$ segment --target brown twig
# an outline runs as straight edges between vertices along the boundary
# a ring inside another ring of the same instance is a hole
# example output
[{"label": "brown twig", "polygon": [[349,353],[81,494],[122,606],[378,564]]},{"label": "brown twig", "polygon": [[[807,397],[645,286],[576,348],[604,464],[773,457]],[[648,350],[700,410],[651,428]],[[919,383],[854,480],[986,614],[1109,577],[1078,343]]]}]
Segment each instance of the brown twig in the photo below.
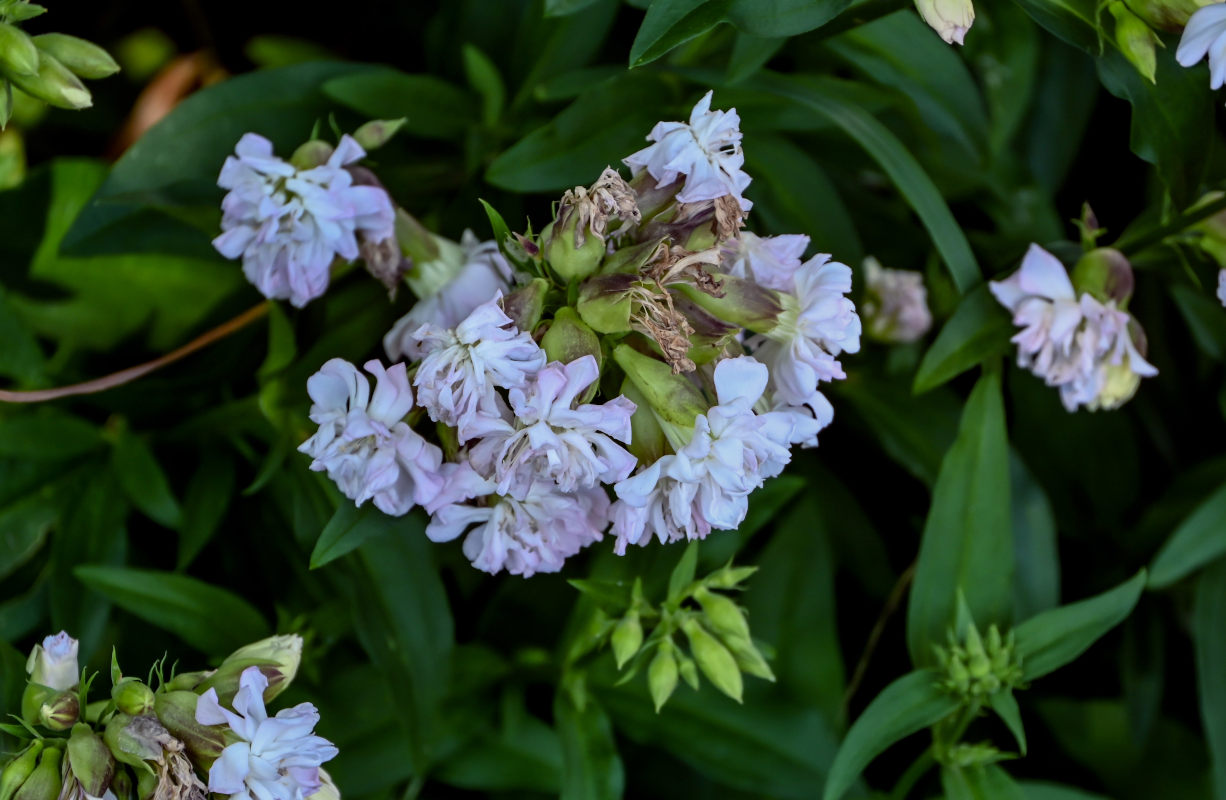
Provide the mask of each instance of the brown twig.
[{"label": "brown twig", "polygon": [[845,691],[843,701],[843,714],[845,718],[852,698],[859,687],[867,670],[868,665],[889,620],[901,604],[906,591],[914,577],[917,565],[913,561],[899,577],[887,598],[886,602],[873,627],[852,677]]},{"label": "brown twig", "polygon": [[264,301],[180,347],[156,359],[89,381],[51,389],[24,391],[0,390],[0,402],[19,403],[34,403],[71,396],[101,392],[130,382],[181,359],[202,348],[231,334],[267,314],[272,301]]}]

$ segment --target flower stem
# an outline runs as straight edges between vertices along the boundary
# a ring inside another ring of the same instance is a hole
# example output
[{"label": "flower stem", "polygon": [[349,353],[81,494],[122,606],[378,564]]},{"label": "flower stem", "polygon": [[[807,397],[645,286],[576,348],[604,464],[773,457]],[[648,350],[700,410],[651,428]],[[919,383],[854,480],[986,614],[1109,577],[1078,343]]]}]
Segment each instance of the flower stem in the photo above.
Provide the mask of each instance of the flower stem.
[{"label": "flower stem", "polygon": [[897,782],[890,795],[890,800],[903,800],[919,781],[935,763],[932,747],[929,747],[914,761]]},{"label": "flower stem", "polygon": [[1129,256],[1133,255],[1153,245],[1161,242],[1167,237],[1178,233],[1202,220],[1226,209],[1226,196],[1225,196],[1194,208],[1176,217],[1170,222],[1133,235],[1125,233],[1110,246]]},{"label": "flower stem", "polygon": [[156,359],[90,381],[49,389],[22,391],[0,390],[0,402],[19,403],[36,403],[71,396],[101,392],[130,382],[181,359],[233,333],[267,314],[272,301],[264,301],[180,347]]}]

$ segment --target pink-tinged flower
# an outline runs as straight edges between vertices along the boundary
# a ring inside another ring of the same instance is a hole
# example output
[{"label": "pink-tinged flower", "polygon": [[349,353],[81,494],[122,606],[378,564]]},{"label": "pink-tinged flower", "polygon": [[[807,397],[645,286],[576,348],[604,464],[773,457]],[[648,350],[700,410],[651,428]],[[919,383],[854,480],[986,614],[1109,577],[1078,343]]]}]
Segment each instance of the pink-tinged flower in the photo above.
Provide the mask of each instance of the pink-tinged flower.
[{"label": "pink-tinged flower", "polygon": [[412,336],[424,325],[440,328],[455,328],[480,305],[510,288],[512,274],[510,266],[494,241],[481,242],[471,231],[465,230],[459,245],[435,236],[440,248],[440,258],[424,264],[416,264],[407,279],[411,287],[420,299],[407,314],[398,321],[384,338],[384,347],[390,358],[418,360],[422,357],[419,341]]},{"label": "pink-tinged flower", "polygon": [[419,401],[433,420],[456,428],[460,444],[468,441],[486,426],[478,416],[501,417],[506,408],[494,389],[499,387],[510,389],[521,387],[545,365],[545,353],[526,332],[518,330],[500,307],[501,295],[500,291],[495,297],[481,304],[454,329],[443,329],[428,325],[422,326],[412,335],[423,356],[415,378]]},{"label": "pink-tinged flower", "polygon": [[199,698],[196,708],[196,721],[205,725],[228,725],[235,741],[228,745],[209,769],[208,791],[237,800],[303,800],[321,788],[320,765],[336,756],[339,751],[332,743],[313,733],[320,715],[312,703],[303,703],[268,717],[262,694],[267,687],[267,679],[255,665],[244,670],[240,677],[240,687],[232,702],[233,712],[220,705],[216,690],[211,688]]},{"label": "pink-tinged flower", "polygon": [[1226,81],[1226,3],[1215,3],[1199,9],[1189,18],[1176,51],[1176,61],[1184,67],[1192,67],[1207,56],[1209,63],[1211,89],[1220,89]]},{"label": "pink-tinged flower", "polygon": [[790,293],[794,288],[794,275],[802,264],[801,258],[810,241],[808,236],[800,234],[761,237],[744,230],[738,237],[727,240],[721,247],[721,262],[720,271],[729,275],[753,281],[765,287]]},{"label": "pink-tinged flower", "polygon": [[932,317],[927,305],[927,296],[922,274],[918,272],[885,268],[873,257],[864,260],[866,295],[862,310],[868,335],[880,341],[890,343],[909,343],[920,339],[932,326]]},{"label": "pink-tinged flower", "polygon": [[376,186],[353,186],[353,177],[343,166],[361,159],[366,154],[352,138],[346,135],[324,165],[302,171],[274,155],[271,141],[249,132],[236,144],[236,157],[227,157],[217,184],[228,191],[222,203],[222,234],[212,241],[216,249],[227,258],[242,258],[244,274],[267,298],[288,299],[297,308],[326,291],[330,267],[336,256],[351,261],[359,257],[358,232],[377,242],[393,235],[394,213],[388,193]]},{"label": "pink-tinged flower", "polygon": [[752,179],[742,169],[744,162],[738,116],[735,109],[710,111],[713,92],[709,92],[693,107],[688,124],[679,122],[658,122],[647,137],[652,144],[624,159],[636,176],[645,170],[657,181],[657,187],[662,187],[684,178],[684,185],[675,197],[681,202],[694,203],[729,196],[736,197],[743,211],[749,211],[753,204],[741,195]]},{"label": "pink-tinged flower", "polygon": [[1141,378],[1158,374],[1156,369],[1145,360],[1138,345],[1145,335],[1128,312],[1116,308],[1114,299],[1103,302],[1086,293],[1078,297],[1065,268],[1053,255],[1032,243],[1019,269],[1004,281],[990,282],[989,288],[1000,303],[1012,312],[1014,324],[1022,328],[1011,340],[1018,345],[1018,364],[1059,389],[1062,402],[1070,412],[1084,406],[1091,410],[1118,407],[1134,394]]},{"label": "pink-tinged flower", "polygon": [[846,378],[837,356],[844,352],[857,353],[860,345],[861,323],[853,303],[847,296],[851,289],[851,269],[844,264],[829,261],[829,255],[818,255],[803,264],[795,274],[795,290],[781,295],[783,309],[774,328],[764,334],[751,337],[747,343],[755,356],[769,367],[775,399],[788,406],[810,406],[820,423],[831,407],[818,390],[819,382]]},{"label": "pink-tinged flower", "polygon": [[55,635],[45,637],[41,643],[34,646],[27,661],[26,668],[30,682],[59,691],[70,689],[78,684],[80,677],[80,671],[78,663],[78,641],[62,631]]},{"label": "pink-tinged flower", "polygon": [[1218,279],[1217,297],[1222,304],[1226,307],[1226,269],[1219,270]]},{"label": "pink-tinged flower", "polygon": [[740,526],[748,510],[748,496],[768,478],[778,475],[790,459],[789,445],[805,430],[791,415],[777,412],[755,413],[754,408],[766,391],[768,376],[766,366],[745,356],[721,361],[714,370],[718,404],[696,419],[692,437],[673,455],[667,455],[613,487],[618,499],[612,510],[615,552],[623,555],[628,544],[646,545],[653,533],[662,543],[703,538],[713,529],[730,530]]},{"label": "pink-tinged flower", "polygon": [[375,359],[363,365],[378,380],[372,396],[367,379],[350,362],[333,358],[308,380],[308,392],[313,402],[309,418],[320,426],[318,431],[298,448],[313,458],[311,470],[326,471],[344,495],[359,505],[369,499],[384,513],[397,516],[407,513],[416,504],[424,505],[442,489],[441,450],[413,431],[403,419],[413,407],[413,396],[404,363],[386,369]]},{"label": "pink-tinged flower", "polygon": [[588,354],[566,365],[554,362],[541,369],[529,383],[508,393],[514,420],[513,424],[500,418],[485,418],[489,425],[478,433],[482,438],[471,448],[471,459],[480,471],[493,477],[499,494],[525,498],[534,484],[551,480],[563,493],[594,487],[601,483],[615,483],[629,476],[638,460],[613,440],[630,443],[634,403],[621,396],[602,404],[578,404],[578,399],[599,377],[599,368],[594,357]]},{"label": "pink-tinged flower", "polygon": [[602,488],[578,489],[569,493],[560,492],[552,483],[542,481],[533,485],[522,499],[491,496],[485,506],[455,504],[442,507],[433,514],[426,532],[430,539],[437,542],[451,541],[468,531],[463,544],[463,551],[477,569],[493,574],[505,569],[511,574],[529,577],[538,572],[558,572],[565,560],[593,542],[600,540],[608,523],[609,499]]}]

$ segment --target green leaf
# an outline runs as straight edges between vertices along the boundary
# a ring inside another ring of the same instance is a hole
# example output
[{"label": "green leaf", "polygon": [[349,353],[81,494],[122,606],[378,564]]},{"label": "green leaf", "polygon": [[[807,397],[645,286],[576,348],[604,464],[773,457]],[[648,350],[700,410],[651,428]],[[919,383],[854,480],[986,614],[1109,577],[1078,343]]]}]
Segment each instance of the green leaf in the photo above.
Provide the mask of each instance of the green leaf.
[{"label": "green leaf", "polygon": [[980,286],[968,293],[959,303],[953,315],[945,324],[925,354],[916,373],[913,390],[917,394],[931,390],[979,364],[1008,352],[1011,346],[1009,340],[1013,332],[1013,326],[1008,312],[996,302],[987,286]]},{"label": "green leaf", "polygon": [[1215,800],[1226,798],[1226,684],[1221,677],[1226,674],[1226,626],[1222,625],[1226,617],[1226,561],[1220,560],[1202,574],[1197,582],[1192,627],[1196,653],[1198,692],[1200,712],[1212,765]]},{"label": "green leaf", "polygon": [[1013,539],[1011,528],[1008,447],[999,372],[990,372],[981,377],[967,402],[956,439],[944,458],[934,489],[931,507],[924,527],[907,616],[907,644],[915,666],[933,664],[932,645],[943,642],[948,628],[954,622],[955,598],[961,590],[976,622],[981,626],[1007,623],[1012,606],[1014,572]]},{"label": "green leaf", "polygon": [[554,718],[562,748],[563,758],[563,774],[560,800],[616,800],[624,795],[625,776],[609,717],[593,696],[587,697],[582,710],[576,707],[569,692],[560,689],[554,698]]},{"label": "green leaf", "polygon": [[236,488],[236,476],[233,460],[214,448],[204,449],[201,462],[186,489],[183,508],[183,522],[179,543],[177,566],[182,569],[192,562],[196,556],[215,534],[225,516]]},{"label": "green leaf", "polygon": [[1027,752],[1027,743],[1018,703],[1011,689],[1007,689],[996,692],[990,696],[989,704],[1010,730],[1018,744],[1021,755],[1025,756]]},{"label": "green leaf", "polygon": [[169,483],[146,441],[124,428],[114,442],[111,464],[125,493],[135,506],[153,520],[171,529],[179,529],[183,522],[182,511],[170,488]]},{"label": "green leaf", "polygon": [[755,79],[751,85],[798,102],[832,121],[869,154],[889,177],[919,217],[932,238],[934,245],[946,264],[959,292],[965,292],[981,281],[981,272],[964,234],[937,188],[912,155],[890,130],[864,110],[828,92],[822,92],[822,83],[802,78],[794,78],[773,75]]},{"label": "green leaf", "polygon": [[506,90],[501,76],[495,64],[478,48],[470,44],[465,44],[462,49],[462,56],[465,72],[469,83],[482,99],[482,120],[487,126],[495,124],[501,115],[506,99]]},{"label": "green leaf", "polygon": [[208,655],[222,656],[245,644],[264,638],[269,634],[268,626],[259,612],[244,600],[229,591],[187,576],[145,569],[84,565],[72,570],[78,579],[122,608],[149,623],[172,632],[191,646]]},{"label": "green leaf", "polygon": [[1127,581],[1108,591],[1091,598],[1050,610],[1032,617],[1016,627],[1016,651],[1021,658],[1026,682],[1037,679],[1074,660],[1104,634],[1125,619],[1131,612],[1145,586],[1146,573],[1144,568]]},{"label": "green leaf", "polygon": [[690,542],[685,547],[669,578],[667,600],[671,602],[678,601],[687,587],[694,581],[696,571],[699,546],[697,542]]},{"label": "green leaf", "polygon": [[1025,800],[1108,800],[1100,795],[1088,793],[1078,789],[1050,783],[1030,782],[1021,782],[1020,786]]},{"label": "green leaf", "polygon": [[6,577],[25,563],[41,549],[50,530],[59,516],[57,499],[49,486],[28,495],[20,496],[14,501],[0,508],[0,578]]},{"label": "green leaf", "polygon": [[786,473],[768,480],[750,496],[748,510],[744,520],[733,535],[705,538],[700,545],[699,562],[704,568],[721,566],[736,556],[755,534],[773,521],[779,513],[808,484],[804,477]]},{"label": "green leaf", "polygon": [[1151,589],[1161,589],[1167,587],[1226,553],[1226,536],[1222,535],[1226,527],[1226,484],[1211,494],[1184,519],[1167,540],[1152,562],[1149,574],[1149,585]]},{"label": "green leaf", "polygon": [[281,304],[271,302],[269,306],[268,323],[268,349],[264,360],[256,373],[262,380],[266,380],[280,372],[291,364],[297,352],[294,328]]},{"label": "green leaf", "polygon": [[824,800],[839,800],[874,759],[892,745],[902,739],[935,724],[959,708],[959,700],[937,688],[938,675],[930,670],[917,670],[897,679],[884,689],[852,724],[835,758],[822,796]]},{"label": "green leaf", "polygon": [[35,460],[64,460],[78,458],[100,447],[103,443],[99,429],[94,425],[74,416],[50,407],[44,407],[31,412],[22,413],[0,420],[0,457],[12,457]]},{"label": "green leaf", "polygon": [[1018,4],[1041,26],[1066,42],[1088,53],[1097,54],[1100,42],[1100,31],[1096,22],[1097,14],[1093,0],[1018,0]]},{"label": "green leaf", "polygon": [[322,91],[325,96],[372,119],[390,119],[407,118],[408,122],[401,130],[400,135],[434,139],[449,139],[463,135],[477,121],[476,106],[470,93],[432,75],[414,75],[387,68],[378,68],[330,78],[323,82]]},{"label": "green leaf", "polygon": [[1016,452],[1010,451],[1010,495],[1015,567],[1014,604],[1014,619],[1023,620],[1054,607],[1059,603],[1060,581],[1060,568],[1055,517],[1047,496]]},{"label": "green leaf", "polygon": [[945,800],[1026,800],[1026,797],[1018,784],[1002,769],[994,764],[962,768],[943,766],[941,772],[941,780],[945,795]]},{"label": "green leaf", "polygon": [[369,503],[360,507],[345,499],[340,505],[319,536],[310,558],[310,569],[316,569],[354,550],[370,538],[386,534],[400,527],[399,535],[412,536],[424,536],[424,526],[417,515],[400,518],[391,517]]},{"label": "green leaf", "polygon": [[550,17],[559,16],[564,16],[572,14],[582,10],[598,1],[596,0],[545,0],[545,15]]},{"label": "green leaf", "polygon": [[45,367],[45,357],[33,333],[25,322],[21,320],[9,298],[7,290],[0,286],[0,340],[6,344],[0,351],[0,375],[14,379],[26,384],[39,380],[43,374]]}]

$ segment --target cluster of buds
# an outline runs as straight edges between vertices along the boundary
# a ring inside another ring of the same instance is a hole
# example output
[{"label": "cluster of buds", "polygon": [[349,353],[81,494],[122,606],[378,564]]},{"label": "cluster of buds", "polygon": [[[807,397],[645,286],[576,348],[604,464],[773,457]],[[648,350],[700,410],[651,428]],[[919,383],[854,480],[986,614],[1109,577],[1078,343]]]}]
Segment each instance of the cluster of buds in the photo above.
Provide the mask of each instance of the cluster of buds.
[{"label": "cluster of buds", "polygon": [[981,636],[973,622],[967,626],[963,642],[959,642],[951,629],[947,634],[947,647],[934,646],[939,666],[945,672],[939,684],[942,689],[961,698],[966,702],[983,701],[998,691],[1021,687],[1023,676],[1021,660],[1014,647],[1014,635],[1012,630],[1003,638],[995,624],[990,625],[985,636]]},{"label": "cluster of buds", "polygon": [[[399,516],[420,505],[432,516],[426,534],[436,542],[464,537],[463,551],[478,569],[525,575],[559,570],[565,559],[611,532],[619,554],[629,545],[701,539],[713,530],[735,530],[745,517],[749,495],[788,464],[792,445],[813,446],[834,410],[818,386],[845,377],[838,356],[859,350],[860,320],[850,299],[851,269],[821,254],[802,262],[807,236],[761,237],[741,229],[750,208],[736,111],[710,110],[710,92],[695,105],[688,122],[661,122],[649,133],[649,146],[623,160],[633,171],[629,181],[609,167],[592,185],[566,191],[546,228],[483,244],[469,234],[458,244],[429,232],[381,191],[399,255],[398,274],[419,299],[383,339],[392,366],[373,360],[364,364],[376,387],[351,363],[334,358],[308,381],[312,419],[320,429],[300,447],[357,505],[369,500],[386,513]],[[278,267],[293,273],[300,250],[341,251],[297,236],[284,240],[267,225],[252,233],[252,224],[236,225],[217,241],[222,250],[276,248]],[[257,137],[250,133],[239,146],[243,167],[276,175],[266,158],[242,155]],[[237,186],[226,199],[226,209],[243,202],[245,220],[252,206]],[[222,186],[232,185],[233,158],[223,171]],[[506,224],[489,208],[497,229]]]},{"label": "cluster of buds", "polygon": [[1031,245],[1017,272],[1002,281],[992,281],[989,286],[996,299],[1012,313],[1014,324],[1022,328],[1011,340],[1018,345],[1018,364],[1059,390],[1062,403],[1070,413],[1083,406],[1090,410],[1118,408],[1136,393],[1141,378],[1157,375],[1157,369],[1145,360],[1146,338],[1143,329],[1126,309],[1134,287],[1132,268],[1122,253],[1110,248],[1095,248],[1086,253],[1076,262],[1071,277],[1057,258],[1037,245]]},{"label": "cluster of buds", "polygon": [[[680,679],[697,691],[700,671],[716,689],[740,703],[743,690],[742,673],[771,681],[776,678],[752,638],[744,609],[723,592],[742,589],[741,584],[756,571],[756,567],[734,567],[730,564],[698,580],[675,582],[666,600],[655,606],[644,597],[640,580],[635,580],[625,609],[600,609],[592,619],[588,630],[576,639],[571,658],[609,644],[619,671],[624,671],[621,682],[631,681],[646,665],[647,685],[657,713],[672,695]],[[610,588],[590,581],[571,581],[581,591],[606,599]]]},{"label": "cluster of buds", "polygon": [[264,706],[284,690],[296,674],[303,643],[299,636],[275,636],[240,649],[225,659],[217,669],[163,677],[160,662],[150,672],[150,682],[157,676],[158,687],[122,673],[112,655],[110,698],[89,703],[88,696],[94,676],[83,680],[77,663],[78,642],[62,632],[35,646],[28,663],[29,679],[22,703],[22,721],[30,742],[0,768],[0,800],[206,800],[211,796],[336,800],[339,795],[319,765],[337,755],[335,746],[312,733],[319,716],[308,702],[269,717]]},{"label": "cluster of buds", "polygon": [[51,33],[30,37],[17,24],[42,14],[46,9],[27,0],[0,0],[0,81],[4,82],[0,96],[0,127],[6,125],[13,111],[12,87],[56,107],[75,110],[89,107],[92,103],[91,94],[80,79],[100,79],[119,72],[119,66],[104,49],[86,40],[63,34]]},{"label": "cluster of buds", "polygon": [[920,272],[883,267],[877,259],[870,256],[863,261],[865,289],[862,307],[866,335],[878,341],[889,344],[903,344],[917,341],[927,333],[932,325],[932,316],[927,303],[927,292]]}]

